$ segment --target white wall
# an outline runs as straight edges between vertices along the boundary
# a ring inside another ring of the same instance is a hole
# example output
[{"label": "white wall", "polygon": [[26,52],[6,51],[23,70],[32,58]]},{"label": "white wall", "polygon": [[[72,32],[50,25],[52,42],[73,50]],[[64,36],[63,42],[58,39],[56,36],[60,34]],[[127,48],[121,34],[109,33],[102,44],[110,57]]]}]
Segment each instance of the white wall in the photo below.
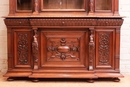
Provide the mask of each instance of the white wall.
[{"label": "white wall", "polygon": [[5,25],[3,21],[3,17],[2,19],[1,17],[7,15],[9,11],[9,0],[1,0],[0,2],[0,72],[5,73],[7,69],[7,30]]},{"label": "white wall", "polygon": [[121,45],[120,50],[121,48],[120,57],[121,55],[120,59],[121,57],[120,68],[122,73],[130,73],[130,0],[119,0],[119,11],[121,16],[126,16],[124,18],[124,22],[121,29]]},{"label": "white wall", "polygon": [[[119,11],[121,16],[125,16],[123,26],[122,24],[121,33],[121,45],[120,50],[121,48],[120,60],[121,58],[120,68],[122,73],[130,73],[130,0],[119,0]],[[6,40],[7,36],[7,30],[5,25],[3,21],[3,18],[0,18],[0,72],[5,73],[7,69],[7,38]],[[9,0],[1,0],[0,3],[0,17],[8,15],[8,14],[9,8],[8,10],[9,4]]]}]

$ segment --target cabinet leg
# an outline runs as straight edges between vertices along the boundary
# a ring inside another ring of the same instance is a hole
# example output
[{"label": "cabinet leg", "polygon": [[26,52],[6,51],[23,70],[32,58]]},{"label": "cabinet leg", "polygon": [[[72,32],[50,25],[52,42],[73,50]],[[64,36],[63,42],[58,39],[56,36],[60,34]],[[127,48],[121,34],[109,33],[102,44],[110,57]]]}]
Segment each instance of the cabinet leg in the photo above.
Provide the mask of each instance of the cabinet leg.
[{"label": "cabinet leg", "polygon": [[89,79],[88,81],[89,83],[93,83],[95,81],[93,79]]},{"label": "cabinet leg", "polygon": [[31,81],[35,82],[39,82],[39,79],[35,78]]},{"label": "cabinet leg", "polygon": [[13,77],[9,77],[8,79],[7,77],[7,81],[14,81],[14,78]]},{"label": "cabinet leg", "polygon": [[114,83],[115,82],[119,82],[121,80],[118,78],[113,78]]}]

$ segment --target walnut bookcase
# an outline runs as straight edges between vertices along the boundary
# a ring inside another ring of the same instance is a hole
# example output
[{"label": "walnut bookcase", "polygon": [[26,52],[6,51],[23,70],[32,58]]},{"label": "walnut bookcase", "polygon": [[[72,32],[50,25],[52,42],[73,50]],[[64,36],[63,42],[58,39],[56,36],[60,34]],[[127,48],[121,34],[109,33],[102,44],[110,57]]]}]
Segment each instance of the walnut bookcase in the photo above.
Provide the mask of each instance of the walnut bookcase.
[{"label": "walnut bookcase", "polygon": [[34,81],[38,81],[38,78],[85,78],[90,79],[89,82],[93,82],[93,79],[102,78],[112,78],[116,81],[119,81],[119,77],[124,77],[120,73],[119,67],[120,63],[120,28],[123,22],[122,18],[118,12],[118,0],[9,0],[10,4],[9,5],[10,10],[9,11],[9,15],[5,17],[4,21],[7,27],[8,43],[8,72],[3,76],[9,77],[8,80],[11,80],[12,77],[23,77],[34,78]]}]

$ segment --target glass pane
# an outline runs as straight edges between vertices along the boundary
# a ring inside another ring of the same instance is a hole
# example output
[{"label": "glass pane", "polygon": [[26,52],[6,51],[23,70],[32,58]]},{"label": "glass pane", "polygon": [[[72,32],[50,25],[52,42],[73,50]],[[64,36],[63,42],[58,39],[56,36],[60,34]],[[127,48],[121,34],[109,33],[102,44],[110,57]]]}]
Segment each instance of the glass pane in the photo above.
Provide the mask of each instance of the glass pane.
[{"label": "glass pane", "polygon": [[83,9],[84,7],[84,0],[43,0],[43,9]]},{"label": "glass pane", "polygon": [[32,8],[32,0],[17,0],[17,10],[31,10]]},{"label": "glass pane", "polygon": [[94,10],[111,10],[112,6],[112,0],[96,0],[95,4],[96,6],[95,7],[96,9]]}]

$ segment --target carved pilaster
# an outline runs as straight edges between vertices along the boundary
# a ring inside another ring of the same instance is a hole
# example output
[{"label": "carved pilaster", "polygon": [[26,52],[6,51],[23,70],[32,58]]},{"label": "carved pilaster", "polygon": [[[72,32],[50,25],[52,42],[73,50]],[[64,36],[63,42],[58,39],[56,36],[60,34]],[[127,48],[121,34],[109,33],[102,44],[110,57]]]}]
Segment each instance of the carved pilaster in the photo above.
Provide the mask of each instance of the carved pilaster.
[{"label": "carved pilaster", "polygon": [[34,0],[34,10],[33,14],[36,15],[39,13],[39,6],[38,1],[40,0]]},{"label": "carved pilaster", "polygon": [[90,0],[90,12],[93,13],[94,11],[94,0]]},{"label": "carved pilaster", "polygon": [[11,0],[9,0],[9,9],[10,7],[9,12],[9,16],[13,16],[15,13],[15,3],[16,5],[15,1]]},{"label": "carved pilaster", "polygon": [[90,29],[90,35],[89,48],[89,70],[93,70],[93,65],[95,54],[95,49],[94,36],[94,30]]},{"label": "carved pilaster", "polygon": [[37,30],[34,30],[34,33],[32,45],[32,51],[34,62],[34,69],[38,69],[38,62],[39,52],[38,43],[37,36],[38,38]]},{"label": "carved pilaster", "polygon": [[120,6],[118,6],[119,4],[119,0],[115,0],[115,6],[114,4],[115,7],[114,16],[119,16],[118,7]]}]

